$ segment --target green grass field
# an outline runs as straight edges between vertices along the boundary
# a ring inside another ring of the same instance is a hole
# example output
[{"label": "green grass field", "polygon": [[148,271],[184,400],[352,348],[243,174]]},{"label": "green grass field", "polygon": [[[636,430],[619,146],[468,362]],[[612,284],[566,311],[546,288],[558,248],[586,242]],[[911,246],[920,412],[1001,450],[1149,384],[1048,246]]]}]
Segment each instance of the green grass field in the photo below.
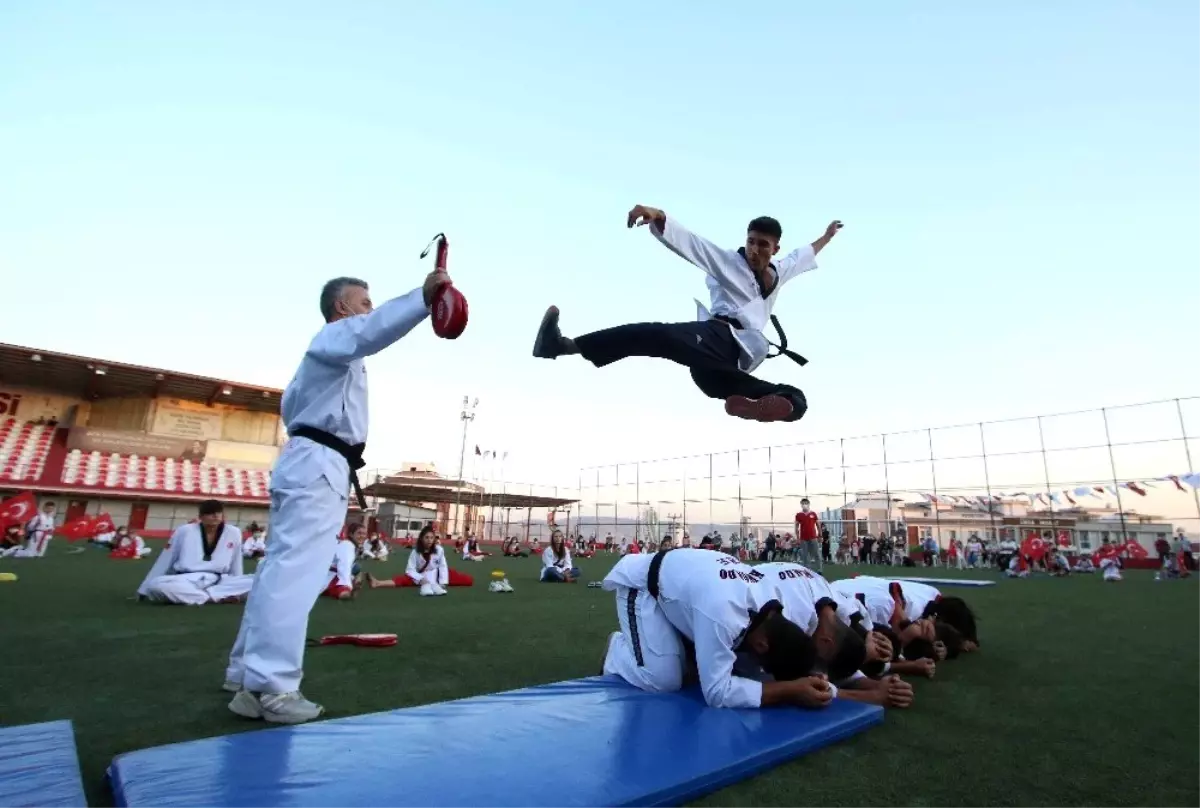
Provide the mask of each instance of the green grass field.
[{"label": "green grass field", "polygon": [[[908,711],[890,711],[883,727],[704,798],[702,805],[1199,805],[1200,617],[1196,579],[1155,584],[1150,573],[1132,572],[1122,584],[1104,585],[1098,577],[1001,581],[997,587],[965,591],[981,618],[982,653],[942,665],[936,680],[915,682],[916,702]],[[220,689],[227,654],[240,618],[241,606],[171,607],[140,604],[130,598],[150,562],[111,561],[99,549],[72,556],[60,539],[43,560],[12,560],[0,568],[18,573],[18,582],[0,584],[0,636],[6,683],[0,694],[0,724],[9,725],[57,719],[73,719],[90,804],[112,805],[103,772],[115,754],[162,744],[259,728],[226,712],[227,697]],[[475,588],[454,590],[445,598],[419,598],[414,590],[369,590],[348,604],[321,599],[312,616],[309,633],[396,632],[401,641],[395,649],[310,648],[304,690],[337,717],[415,705],[595,674],[615,617],[612,596],[594,588],[537,584],[538,561],[490,559],[482,565],[457,565],[477,576]],[[483,584],[493,568],[504,568],[517,591],[511,595],[489,594]],[[580,561],[589,580],[603,576],[613,557]],[[397,554],[388,564],[367,566],[376,575],[402,572],[404,557]],[[850,574],[849,568],[834,568],[831,577]]]}]

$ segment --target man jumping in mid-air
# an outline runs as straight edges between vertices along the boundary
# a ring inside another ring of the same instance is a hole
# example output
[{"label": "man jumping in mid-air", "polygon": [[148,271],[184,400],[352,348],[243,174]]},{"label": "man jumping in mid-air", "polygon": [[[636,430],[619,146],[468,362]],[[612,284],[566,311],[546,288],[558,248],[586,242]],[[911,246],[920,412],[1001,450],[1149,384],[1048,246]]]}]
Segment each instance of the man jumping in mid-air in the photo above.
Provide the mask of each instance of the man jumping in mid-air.
[{"label": "man jumping in mid-air", "polygon": [[[533,356],[550,359],[576,353],[599,367],[633,356],[665,358],[689,368],[695,385],[708,397],[724,399],[727,414],[755,421],[795,421],[802,417],[808,407],[803,393],[795,387],[763,381],[750,374],[768,357],[770,346],[802,365],[806,360],[787,350],[785,337],[772,311],[780,287],[796,275],[817,268],[815,258],[843,225],[834,220],[820,238],[775,261],[783,228],[773,217],[759,217],[749,223],[745,246],[736,250],[725,250],[690,232],[659,209],[637,204],[628,214],[627,227],[651,225],[651,232],[665,246],[706,273],[711,299],[711,312],[698,302],[698,321],[679,323],[637,323],[601,330],[570,339],[563,336],[558,326],[559,310],[552,305],[545,314],[534,345]],[[780,345],[772,344],[762,332],[770,320],[780,335]]]}]

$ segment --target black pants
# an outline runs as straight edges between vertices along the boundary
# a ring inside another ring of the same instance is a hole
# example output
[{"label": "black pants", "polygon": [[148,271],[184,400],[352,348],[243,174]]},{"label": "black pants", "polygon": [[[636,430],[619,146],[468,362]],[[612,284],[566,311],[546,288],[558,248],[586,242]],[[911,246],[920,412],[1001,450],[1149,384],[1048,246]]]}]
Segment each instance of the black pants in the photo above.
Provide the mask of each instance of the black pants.
[{"label": "black pants", "polygon": [[689,368],[694,383],[707,397],[721,399],[737,396],[756,399],[771,395],[779,395],[789,399],[794,407],[788,421],[798,420],[806,413],[807,403],[802,391],[794,387],[763,381],[739,369],[740,347],[734,338],[732,326],[722,321],[710,320],[680,323],[643,323],[624,325],[579,336],[574,341],[581,355],[599,368],[628,357],[649,357],[666,359]]}]

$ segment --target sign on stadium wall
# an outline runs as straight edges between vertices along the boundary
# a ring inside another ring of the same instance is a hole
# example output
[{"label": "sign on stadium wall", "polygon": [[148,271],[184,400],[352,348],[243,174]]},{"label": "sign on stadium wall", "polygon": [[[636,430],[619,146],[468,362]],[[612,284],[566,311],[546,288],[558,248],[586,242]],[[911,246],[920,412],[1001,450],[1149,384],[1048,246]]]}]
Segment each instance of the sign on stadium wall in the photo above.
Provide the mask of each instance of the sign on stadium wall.
[{"label": "sign on stadium wall", "polygon": [[188,406],[189,402],[161,399],[156,401],[150,431],[156,435],[205,441],[222,439],[223,414],[201,405]]},{"label": "sign on stadium wall", "polygon": [[206,452],[206,441],[188,440],[144,433],[78,427],[69,430],[67,444],[69,450],[79,449],[82,453],[98,452],[109,454],[114,453],[127,455],[132,454],[165,458],[186,459],[196,463],[204,459]]},{"label": "sign on stadium wall", "polygon": [[36,391],[25,388],[0,385],[0,418],[15,418],[21,421],[54,420],[61,422],[66,422],[72,408],[78,403],[76,399]]}]

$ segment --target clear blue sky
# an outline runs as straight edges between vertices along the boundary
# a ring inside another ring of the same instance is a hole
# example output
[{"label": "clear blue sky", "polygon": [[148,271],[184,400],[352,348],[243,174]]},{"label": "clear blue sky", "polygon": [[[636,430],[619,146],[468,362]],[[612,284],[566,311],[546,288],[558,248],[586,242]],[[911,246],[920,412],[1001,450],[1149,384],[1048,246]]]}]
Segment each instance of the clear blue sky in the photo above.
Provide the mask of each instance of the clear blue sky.
[{"label": "clear blue sky", "polygon": [[[1051,2],[871,4],[664,2],[633,6],[592,3],[0,3],[0,266],[8,293],[2,340],[282,387],[318,324],[317,293],[326,278],[347,273],[369,279],[377,301],[414,287],[430,266],[415,257],[439,229],[452,238],[451,271],[471,302],[471,326],[459,342],[436,341],[425,327],[372,362],[372,465],[430,458],[452,472],[458,460],[457,406],[464,392],[483,399],[470,442],[513,451],[509,478],[573,482],[578,466],[726,447],[797,441],[1198,393],[1195,351],[1200,292],[1197,4],[1178,2]],[[643,359],[598,371],[581,361],[536,362],[528,353],[544,306],[560,304],[568,334],[639,319],[691,319],[704,277],[622,222],[634,202],[657,205],[717,243],[739,245],[748,219],[766,213],[783,221],[785,249],[815,238],[833,217],[847,222],[817,270],[787,287],[776,309],[809,367],[771,361],[761,372],[802,386],[812,406],[805,420],[788,426],[736,423],[691,387],[685,370]]]}]

